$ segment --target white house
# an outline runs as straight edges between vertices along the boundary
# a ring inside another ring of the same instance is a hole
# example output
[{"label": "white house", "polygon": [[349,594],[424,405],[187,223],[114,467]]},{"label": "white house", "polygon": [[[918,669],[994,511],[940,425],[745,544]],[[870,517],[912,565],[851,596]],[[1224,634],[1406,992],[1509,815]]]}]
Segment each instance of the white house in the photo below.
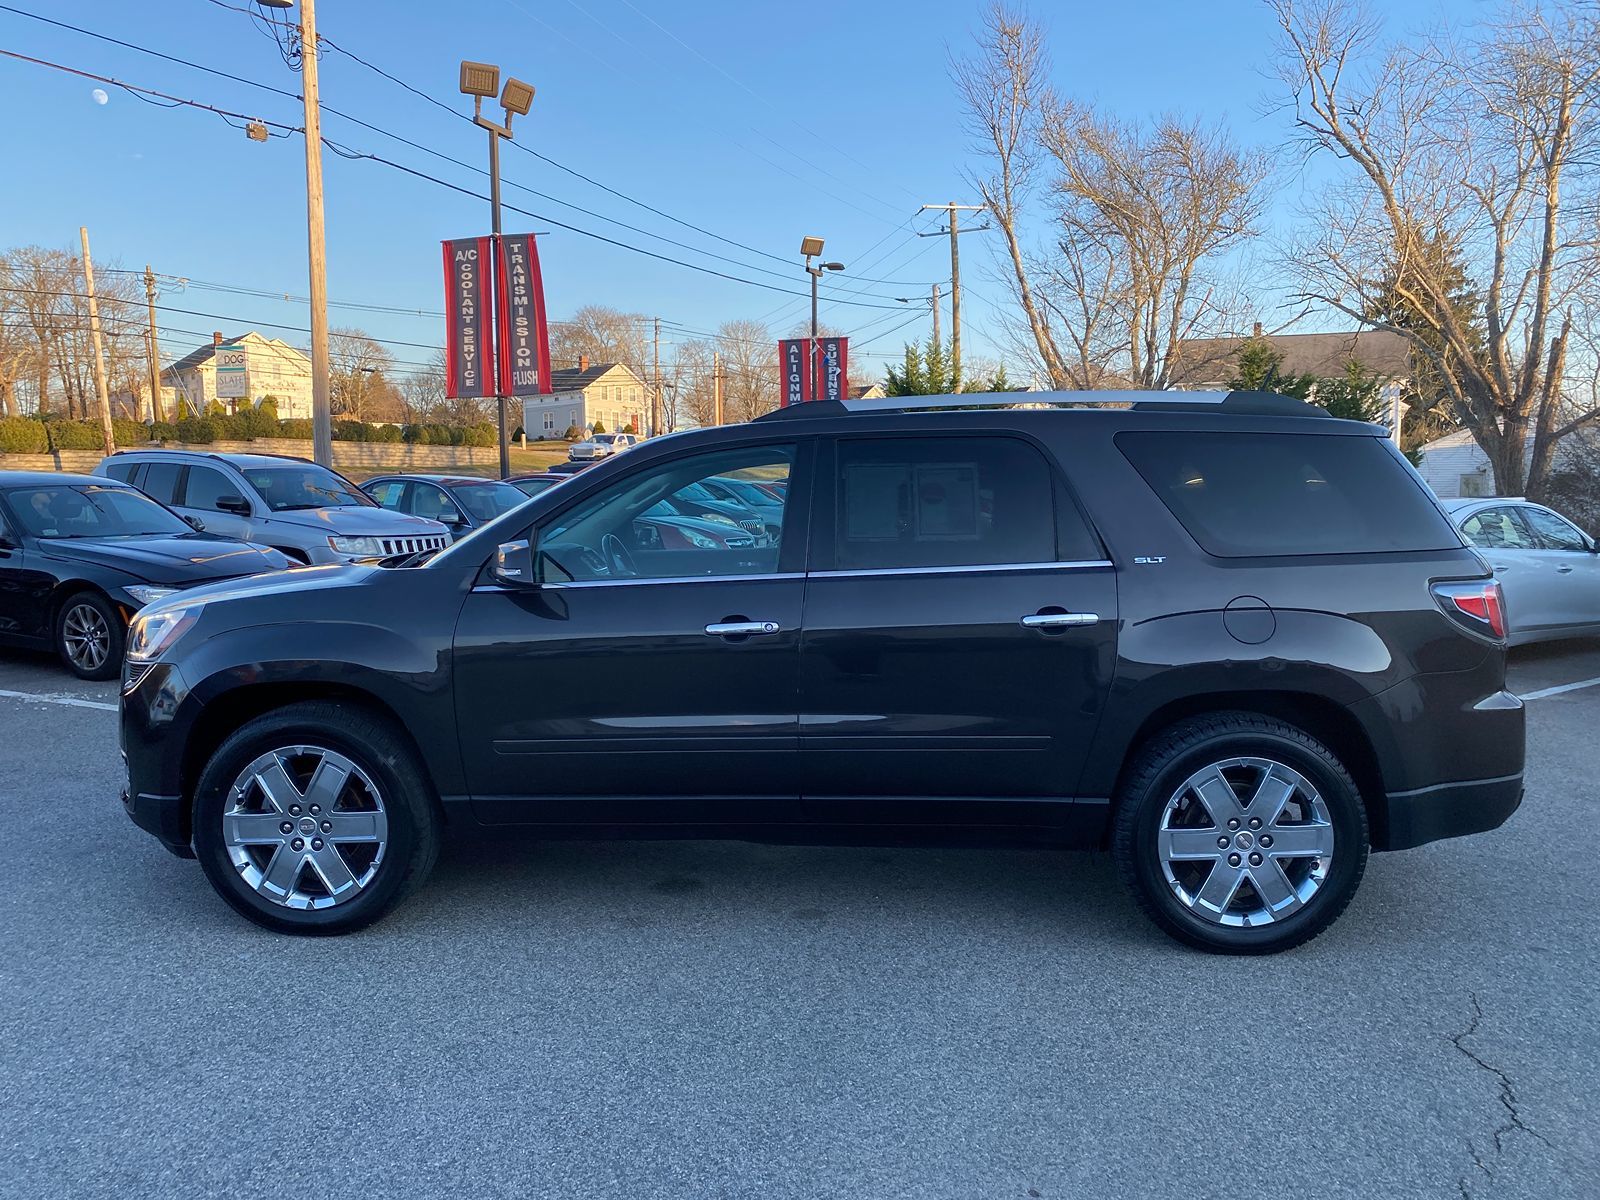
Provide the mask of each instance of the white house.
[{"label": "white house", "polygon": [[613,362],[591,364],[587,356],[581,356],[577,367],[552,370],[552,395],[523,398],[523,428],[530,439],[560,437],[572,426],[587,432],[599,422],[607,432],[620,432],[631,424],[638,433],[646,432],[649,406],[645,381],[624,364]]},{"label": "white house", "polygon": [[[1463,497],[1495,496],[1499,494],[1490,461],[1466,429],[1458,429],[1421,447],[1418,452],[1418,471],[1436,495],[1443,499]],[[1600,431],[1587,426],[1556,444],[1552,467],[1559,472],[1575,449],[1585,444],[1583,438],[1591,445]],[[1530,432],[1524,443],[1524,472],[1532,465],[1533,438]]]},{"label": "white house", "polygon": [[[214,334],[212,343],[192,352],[162,371],[163,399],[170,415],[180,415],[176,402],[181,401],[184,413],[200,412],[217,397],[215,355],[225,347],[245,350],[248,399],[256,404],[269,395],[276,399],[278,416],[283,419],[312,417],[311,363],[307,355],[289,344],[251,331],[233,338],[224,338],[220,332]],[[244,400],[226,399],[222,403],[235,410]]]}]

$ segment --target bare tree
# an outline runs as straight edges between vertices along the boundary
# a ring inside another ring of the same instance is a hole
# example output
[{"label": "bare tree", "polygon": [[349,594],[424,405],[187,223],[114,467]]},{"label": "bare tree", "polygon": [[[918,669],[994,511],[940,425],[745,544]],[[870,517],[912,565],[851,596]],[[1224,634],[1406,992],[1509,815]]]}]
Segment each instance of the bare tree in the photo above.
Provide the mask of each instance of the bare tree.
[{"label": "bare tree", "polygon": [[[1241,148],[1222,130],[1169,115],[1150,122],[1124,121],[1052,92],[1042,28],[1037,22],[995,0],[986,13],[975,56],[953,63],[954,80],[989,171],[973,179],[1005,241],[1012,288],[1022,314],[1030,356],[1053,387],[1100,387],[1115,382],[1145,389],[1169,387],[1187,339],[1231,329],[1239,319],[1230,256],[1258,232],[1268,171],[1266,155]],[[1031,250],[1024,207],[1042,191],[1048,196],[1053,226],[1040,247]]]},{"label": "bare tree", "polygon": [[769,328],[761,322],[748,319],[736,319],[720,324],[717,337],[724,374],[724,418],[728,423],[748,421],[777,408],[780,394],[776,342]]},{"label": "bare tree", "polygon": [[[1380,28],[1351,0],[1269,0],[1281,30],[1281,71],[1305,147],[1340,162],[1345,176],[1327,191],[1294,255],[1306,295],[1366,324],[1403,335],[1491,462],[1502,492],[1543,494],[1556,445],[1599,411],[1591,400],[1577,401],[1564,387],[1581,300],[1593,283],[1596,241],[1574,218],[1595,208],[1568,204],[1573,187],[1588,189],[1600,87],[1600,31],[1593,10],[1543,9],[1515,3],[1498,20],[1414,44],[1381,45]],[[1464,265],[1476,304],[1462,306],[1458,264]]]},{"label": "bare tree", "polygon": [[387,379],[393,368],[393,358],[389,351],[363,331],[348,327],[330,329],[329,354],[330,410],[338,417],[355,421],[392,419],[392,414],[384,410],[398,407],[398,402],[390,400],[393,390]]},{"label": "bare tree", "polygon": [[988,172],[971,177],[996,225],[1001,230],[1012,269],[1011,281],[1042,369],[1053,387],[1071,387],[1071,374],[1050,327],[1048,310],[1036,297],[1022,226],[1024,206],[1030,194],[1039,156],[1038,135],[1042,108],[1052,97],[1045,77],[1049,68],[1042,25],[999,0],[992,0],[979,31],[975,55],[951,62],[952,77],[966,112],[969,131],[990,165]]},{"label": "bare tree", "polygon": [[673,357],[669,379],[671,386],[673,425],[708,426],[714,422],[715,410],[712,376],[714,343],[707,340],[691,340],[679,344]]},{"label": "bare tree", "polygon": [[630,314],[600,305],[586,305],[577,310],[568,320],[550,323],[551,362],[557,367],[576,367],[581,357],[587,357],[591,363],[619,362],[627,366],[642,379],[651,379],[649,319],[639,314]]}]

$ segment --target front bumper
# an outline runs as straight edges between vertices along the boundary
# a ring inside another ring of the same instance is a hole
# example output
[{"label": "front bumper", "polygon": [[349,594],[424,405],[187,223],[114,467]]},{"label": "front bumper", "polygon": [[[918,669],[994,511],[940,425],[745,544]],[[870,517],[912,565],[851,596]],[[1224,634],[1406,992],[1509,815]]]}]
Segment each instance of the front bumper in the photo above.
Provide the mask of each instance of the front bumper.
[{"label": "front bumper", "polygon": [[165,848],[179,857],[193,859],[195,855],[189,840],[188,824],[184,818],[183,797],[135,793],[125,788],[120,798],[125,810],[137,826],[155,836]]},{"label": "front bumper", "polygon": [[1408,849],[1434,841],[1482,832],[1499,827],[1518,809],[1524,796],[1524,776],[1520,773],[1508,776],[1443,784],[1407,791],[1386,793],[1382,826],[1388,830],[1384,848],[1388,850]]}]

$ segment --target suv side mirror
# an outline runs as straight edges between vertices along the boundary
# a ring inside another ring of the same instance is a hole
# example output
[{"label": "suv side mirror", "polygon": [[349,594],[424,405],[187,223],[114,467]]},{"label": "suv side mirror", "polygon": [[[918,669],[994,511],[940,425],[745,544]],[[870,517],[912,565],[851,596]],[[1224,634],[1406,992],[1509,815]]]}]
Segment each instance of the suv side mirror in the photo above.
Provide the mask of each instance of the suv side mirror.
[{"label": "suv side mirror", "polygon": [[251,511],[250,505],[243,497],[232,494],[227,494],[218,497],[215,503],[218,510],[248,517]]},{"label": "suv side mirror", "polygon": [[194,515],[191,514],[187,515],[183,515],[182,519],[196,531],[204,531],[206,527],[202,519]]},{"label": "suv side mirror", "polygon": [[491,573],[496,582],[509,587],[535,587],[533,543],[528,539],[520,539],[515,541],[503,543],[497,547],[495,560]]}]

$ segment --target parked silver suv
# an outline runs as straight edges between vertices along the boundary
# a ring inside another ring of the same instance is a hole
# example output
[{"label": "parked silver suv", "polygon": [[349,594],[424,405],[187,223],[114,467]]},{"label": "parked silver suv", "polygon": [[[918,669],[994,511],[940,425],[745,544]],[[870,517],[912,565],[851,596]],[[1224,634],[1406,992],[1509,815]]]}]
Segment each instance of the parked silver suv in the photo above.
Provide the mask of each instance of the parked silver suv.
[{"label": "parked silver suv", "polygon": [[133,485],[208,532],[272,546],[294,560],[311,564],[354,561],[442,548],[450,542],[449,532],[438,522],[383,509],[341,475],[304,459],[288,456],[157,450],[122,452],[101,461],[94,473]]}]

